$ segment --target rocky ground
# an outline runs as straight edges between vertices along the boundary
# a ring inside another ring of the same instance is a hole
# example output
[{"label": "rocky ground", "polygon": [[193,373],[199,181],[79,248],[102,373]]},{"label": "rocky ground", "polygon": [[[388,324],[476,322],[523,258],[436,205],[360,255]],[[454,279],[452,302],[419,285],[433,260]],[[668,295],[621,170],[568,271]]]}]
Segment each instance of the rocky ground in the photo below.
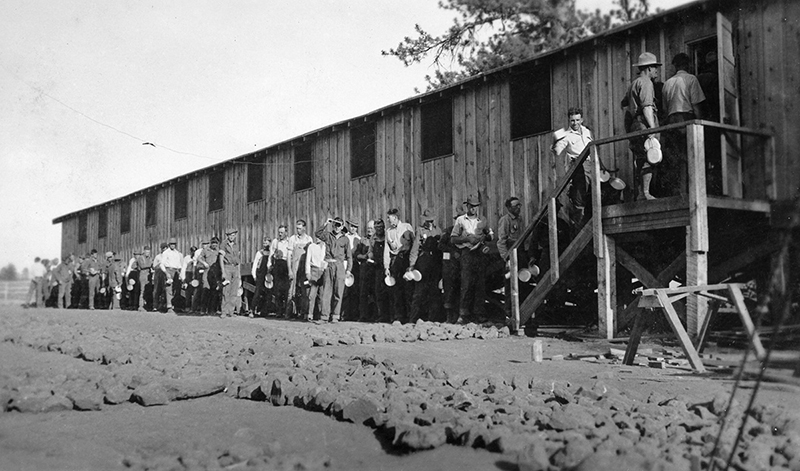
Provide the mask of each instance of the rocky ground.
[{"label": "rocky ground", "polygon": [[[731,369],[721,368],[701,376],[692,372],[674,346],[644,342],[637,366],[622,366],[615,350],[625,348],[598,340],[575,342],[543,338],[544,362],[531,361],[532,338],[510,337],[504,328],[420,323],[414,325],[312,324],[266,319],[190,317],[149,313],[30,310],[0,307],[0,469],[493,469],[552,470],[707,469],[726,409],[728,418],[715,455],[727,458],[742,420],[747,425],[732,464],[739,469],[800,469],[800,393],[788,385],[764,384],[755,407],[745,415],[744,408],[754,383],[748,382],[731,402]],[[738,359],[742,352],[711,350],[713,359]]]}]

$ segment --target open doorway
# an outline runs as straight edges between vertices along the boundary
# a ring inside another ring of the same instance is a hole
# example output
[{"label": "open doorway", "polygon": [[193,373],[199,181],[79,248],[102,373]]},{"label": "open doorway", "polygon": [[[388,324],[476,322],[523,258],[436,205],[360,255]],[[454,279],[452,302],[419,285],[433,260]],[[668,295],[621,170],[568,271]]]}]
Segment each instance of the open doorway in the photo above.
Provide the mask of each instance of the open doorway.
[{"label": "open doorway", "polygon": [[[719,87],[719,80],[717,56],[717,35],[687,44],[687,49],[693,65],[692,73],[696,75],[706,98],[701,107],[702,113],[702,119],[710,121],[720,122]],[[705,128],[704,133],[706,168],[706,178],[707,194],[719,196],[723,195],[723,175],[722,171],[720,134],[719,130],[711,128]]]}]

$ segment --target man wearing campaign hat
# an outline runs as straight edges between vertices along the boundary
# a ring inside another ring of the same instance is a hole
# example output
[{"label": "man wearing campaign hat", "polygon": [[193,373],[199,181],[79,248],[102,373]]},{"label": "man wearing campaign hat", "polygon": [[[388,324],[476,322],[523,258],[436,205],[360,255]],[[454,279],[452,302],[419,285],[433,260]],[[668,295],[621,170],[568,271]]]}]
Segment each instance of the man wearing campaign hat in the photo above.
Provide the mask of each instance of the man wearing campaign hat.
[{"label": "man wearing campaign hat", "polygon": [[[451,224],[450,226],[446,227],[439,241],[438,248],[442,253],[442,279],[443,301],[446,321],[450,323],[456,323],[459,311],[460,285],[460,249],[453,244],[451,240],[451,234],[455,224]],[[454,209],[454,221],[464,214],[463,204],[459,204]]]},{"label": "man wearing campaign hat", "polygon": [[241,283],[240,265],[241,263],[239,243],[235,242],[238,234],[238,229],[230,227],[225,231],[227,239],[219,251],[223,289],[222,290],[222,304],[220,318],[232,316],[241,308],[241,297],[238,293]]},{"label": "man wearing campaign hat", "polygon": [[[625,131],[629,133],[659,127],[654,82],[658,77],[661,64],[653,53],[643,52],[634,66],[638,68],[638,75],[628,89],[626,95],[627,107],[626,111],[630,118],[630,125]],[[637,172],[640,176],[639,199],[655,199],[650,192],[653,176],[654,168],[647,160],[644,146],[645,140],[649,137],[656,137],[655,133],[630,139],[629,145],[634,155]]]},{"label": "man wearing campaign hat", "polygon": [[479,216],[478,211],[481,204],[480,195],[473,194],[469,196],[466,202],[467,213],[457,218],[451,233],[451,240],[460,250],[461,276],[459,318],[457,323],[466,323],[472,321],[478,321],[485,317],[485,278],[486,258],[484,254],[485,243],[493,239],[493,232],[489,227],[485,219]]},{"label": "man wearing campaign hat", "polygon": [[143,248],[142,253],[134,254],[129,263],[126,272],[126,278],[133,273],[136,280],[138,281],[137,288],[139,292],[138,311],[142,312],[145,311],[145,287],[147,286],[153,267],[153,262],[151,258],[151,247],[146,244]]},{"label": "man wearing campaign hat", "polygon": [[327,219],[316,232],[315,236],[325,243],[326,249],[325,261],[328,263],[323,275],[323,292],[320,307],[320,320],[324,322],[330,321],[334,323],[339,322],[341,315],[343,295],[345,286],[345,279],[352,268],[352,254],[349,240],[343,233],[344,222],[340,216],[333,219]]},{"label": "man wearing campaign hat", "polygon": [[409,322],[413,323],[422,318],[430,321],[439,320],[441,299],[438,285],[441,278],[442,260],[442,254],[438,248],[438,244],[442,233],[435,223],[435,211],[429,208],[424,210],[421,216],[421,225],[417,227],[415,237],[410,251],[408,272],[413,273],[416,269],[421,275],[421,280],[414,282],[412,301]]}]

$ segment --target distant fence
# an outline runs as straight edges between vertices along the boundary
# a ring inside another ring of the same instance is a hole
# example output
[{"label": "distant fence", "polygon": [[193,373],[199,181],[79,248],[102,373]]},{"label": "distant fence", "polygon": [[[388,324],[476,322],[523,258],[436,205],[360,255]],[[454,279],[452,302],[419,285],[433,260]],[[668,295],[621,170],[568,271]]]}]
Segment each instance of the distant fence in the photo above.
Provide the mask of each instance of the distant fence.
[{"label": "distant fence", "polygon": [[22,304],[28,301],[26,298],[30,285],[30,280],[23,280],[19,281],[0,281],[0,305]]}]

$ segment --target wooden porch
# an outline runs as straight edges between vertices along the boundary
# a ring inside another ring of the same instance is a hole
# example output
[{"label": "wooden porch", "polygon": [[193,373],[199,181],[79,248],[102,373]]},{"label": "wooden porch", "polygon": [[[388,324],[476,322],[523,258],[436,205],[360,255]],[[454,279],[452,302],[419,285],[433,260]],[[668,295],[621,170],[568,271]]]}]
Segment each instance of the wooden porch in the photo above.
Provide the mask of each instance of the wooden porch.
[{"label": "wooden porch", "polygon": [[[565,174],[522,237],[513,248],[510,258],[512,311],[517,326],[522,326],[533,317],[574,262],[589,255],[587,247],[592,240],[596,268],[598,329],[602,335],[609,339],[629,324],[637,308],[639,299],[617,298],[617,268],[620,264],[647,289],[668,288],[677,285],[692,287],[722,282],[731,273],[769,255],[777,246],[769,231],[770,216],[774,199],[775,159],[771,135],[760,131],[699,120],[593,141]],[[582,163],[593,149],[657,131],[663,136],[684,130],[686,142],[686,164],[678,195],[652,200],[641,200],[603,206],[601,202],[600,161],[595,158],[592,182],[592,219],[567,243],[559,247],[557,203],[575,172],[582,171]],[[547,228],[548,263],[527,299],[519,300],[517,250],[545,224]],[[714,129],[721,137],[723,149],[722,174],[726,195],[709,194],[706,182],[704,129]],[[680,317],[685,319],[688,336],[698,336],[708,312],[708,298],[692,294],[675,307]],[[747,233],[758,234],[753,239],[746,239]]]}]

